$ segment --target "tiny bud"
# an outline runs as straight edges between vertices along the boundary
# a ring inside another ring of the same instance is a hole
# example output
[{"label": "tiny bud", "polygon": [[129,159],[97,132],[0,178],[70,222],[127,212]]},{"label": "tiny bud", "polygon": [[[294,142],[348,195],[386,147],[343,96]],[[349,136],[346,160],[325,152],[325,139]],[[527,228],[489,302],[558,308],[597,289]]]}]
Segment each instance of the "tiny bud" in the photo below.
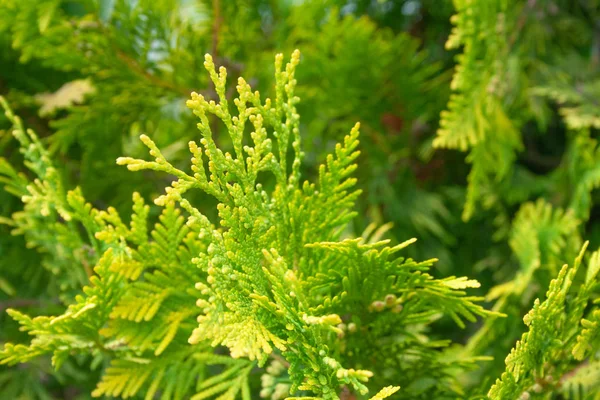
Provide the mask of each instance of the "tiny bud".
[{"label": "tiny bud", "polygon": [[281,399],[286,398],[288,393],[289,393],[290,386],[291,385],[282,383],[277,383],[279,384],[275,385],[274,391],[272,397],[272,399],[276,399],[277,400]]},{"label": "tiny bud", "polygon": [[389,294],[385,296],[385,302],[388,307],[391,307],[396,302],[397,298],[394,294]]},{"label": "tiny bud", "polygon": [[385,303],[381,301],[374,301],[371,305],[372,309],[377,312],[381,312],[385,307]]},{"label": "tiny bud", "polygon": [[263,386],[273,386],[275,383],[275,378],[270,374],[265,374],[261,376],[261,382]]},{"label": "tiny bud", "polygon": [[348,331],[352,333],[356,332],[357,328],[356,324],[352,322],[353,323],[349,323],[347,327]]},{"label": "tiny bud", "polygon": [[525,392],[523,392],[519,398],[519,400],[528,400],[532,397],[531,396],[526,390]]}]

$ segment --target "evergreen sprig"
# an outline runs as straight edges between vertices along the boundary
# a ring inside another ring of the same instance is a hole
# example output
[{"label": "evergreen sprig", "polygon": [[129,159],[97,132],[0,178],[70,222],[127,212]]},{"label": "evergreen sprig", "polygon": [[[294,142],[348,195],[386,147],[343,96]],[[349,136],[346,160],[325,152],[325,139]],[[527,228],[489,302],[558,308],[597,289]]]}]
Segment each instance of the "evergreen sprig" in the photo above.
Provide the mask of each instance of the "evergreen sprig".
[{"label": "evergreen sprig", "polygon": [[[261,366],[277,349],[290,364],[291,393],[297,390],[314,392],[325,398],[337,398],[336,387],[346,383],[363,394],[368,389],[364,384],[373,372],[343,368],[332,341],[343,332],[338,326],[343,323],[342,314],[364,329],[382,329],[382,335],[394,319],[416,325],[430,322],[437,313],[445,313],[462,325],[461,317],[473,321],[476,315],[486,315],[486,311],[475,303],[480,298],[464,296],[462,289],[478,286],[476,282],[461,278],[437,280],[425,273],[431,262],[420,263],[391,256],[413,241],[393,247],[383,247],[388,243],[361,244],[362,239],[337,242],[344,227],[354,215],[351,209],[358,192],[351,189],[356,180],[348,177],[356,168],[358,124],[320,168],[318,184],[300,183],[299,169],[302,155],[298,133],[299,117],[295,110],[294,73],[300,54],[296,52],[283,70],[281,54],[276,59],[276,98],[263,101],[241,78],[237,84],[236,114],[232,116],[225,94],[226,72],[222,67],[217,74],[211,58],[207,56],[205,64],[221,101],[217,104],[194,93],[188,105],[200,119],[198,126],[203,136],[201,147],[190,141],[193,176],[173,167],[148,137],[142,137],[155,161],[121,158],[117,161],[132,170],[150,169],[171,173],[178,178],[155,202],[160,205],[173,199],[191,214],[188,224],[197,226],[203,236],[210,238],[207,253],[199,255],[194,261],[208,275],[206,281],[195,285],[203,294],[198,303],[203,312],[198,318],[199,325],[190,338],[191,344],[206,340],[229,347],[232,356],[259,360]],[[219,222],[214,225],[184,197],[194,187],[214,196],[219,202]],[[229,133],[235,154],[223,153],[214,142],[208,113],[220,118]],[[256,178],[261,171],[271,171],[275,180],[273,189],[267,192]],[[255,146],[243,145],[246,120],[252,124],[250,136]],[[385,296],[393,299],[393,312],[370,316],[383,310]],[[290,141],[294,159],[290,169],[286,160]],[[371,296],[364,297],[364,284]],[[208,177],[203,156],[207,157]],[[276,145],[277,153],[270,151]]]},{"label": "evergreen sprig", "polygon": [[[1,354],[2,363],[15,364],[50,352],[57,367],[72,353],[88,354],[111,363],[93,394],[130,397],[139,392],[151,399],[160,388],[163,398],[206,398],[218,394],[227,398],[250,396],[248,375],[254,371],[255,359],[261,368],[269,357],[281,358],[287,370],[287,390],[294,394],[312,394],[324,399],[338,399],[343,386],[366,396],[368,380],[378,373],[394,373],[387,364],[381,372],[366,354],[351,352],[344,338],[346,332],[366,331],[373,340],[384,342],[414,330],[420,330],[446,314],[460,325],[490,313],[477,304],[482,298],[466,295],[465,289],[480,286],[476,281],[463,278],[436,279],[426,272],[435,260],[418,262],[395,255],[415,240],[389,247],[389,240],[342,239],[343,229],[356,214],[352,209],[360,191],[354,189],[359,128],[358,124],[319,169],[318,183],[301,182],[300,167],[302,158],[294,74],[301,55],[296,51],[284,68],[282,54],[275,57],[275,100],[262,98],[240,77],[233,112],[226,97],[226,71],[222,66],[218,73],[210,55],[204,64],[214,84],[219,104],[193,92],[188,105],[199,118],[200,145],[191,141],[192,175],[173,166],[149,137],[141,136],[154,161],[121,158],[117,161],[131,170],[149,169],[170,173],[177,178],[154,203],[164,208],[157,225],[148,232],[149,209],[139,194],[134,194],[130,227],[124,223],[114,208],[99,211],[86,204],[79,191],[68,192],[63,219],[78,218],[101,254],[89,283],[61,316],[31,318],[14,310],[9,312],[34,339],[29,345],[6,344]],[[200,189],[217,200],[218,220],[212,222],[186,197],[191,189]],[[414,346],[419,358],[428,359],[449,342],[423,344],[411,340],[397,355],[399,361]],[[217,117],[229,133],[234,154],[219,149],[212,133],[215,120],[210,115]],[[215,364],[224,364],[224,372],[202,380],[201,376]],[[210,347],[226,346],[232,359],[223,358]],[[398,391],[396,387],[385,388],[373,398],[382,399]],[[46,154],[32,131],[29,136],[40,154]],[[183,367],[188,375],[173,380],[169,377]],[[14,119],[17,136],[22,135],[19,119]],[[63,196],[48,194],[60,206]],[[45,170],[38,168],[33,170],[44,179]],[[188,213],[187,223],[176,204]],[[273,179],[263,178],[262,172],[270,172]],[[196,328],[192,321],[198,313]]]},{"label": "evergreen sprig", "polygon": [[[582,360],[590,356],[594,356],[598,349],[590,339],[590,332],[598,329],[598,325],[584,317],[592,293],[597,283],[596,277],[600,269],[600,253],[596,252],[591,255],[583,283],[571,291],[587,245],[587,241],[571,268],[566,265],[561,269],[557,277],[551,283],[544,301],[536,300],[532,309],[525,317],[524,322],[529,327],[506,358],[506,370],[489,391],[488,397],[495,399],[529,398],[533,395],[553,392],[560,383],[564,375],[574,369],[574,360]],[[598,309],[592,309],[588,318],[595,318]]]}]

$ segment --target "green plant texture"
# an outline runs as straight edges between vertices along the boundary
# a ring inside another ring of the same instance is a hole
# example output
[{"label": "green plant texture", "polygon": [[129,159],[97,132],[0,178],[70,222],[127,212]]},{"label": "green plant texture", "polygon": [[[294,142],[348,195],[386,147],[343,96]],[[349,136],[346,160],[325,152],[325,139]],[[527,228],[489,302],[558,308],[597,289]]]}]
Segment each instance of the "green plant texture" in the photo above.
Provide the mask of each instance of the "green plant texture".
[{"label": "green plant texture", "polygon": [[600,2],[591,0],[0,0],[0,205],[0,399],[270,399],[274,400],[485,399],[600,399],[600,229],[599,210],[600,160],[597,137],[600,126]]}]

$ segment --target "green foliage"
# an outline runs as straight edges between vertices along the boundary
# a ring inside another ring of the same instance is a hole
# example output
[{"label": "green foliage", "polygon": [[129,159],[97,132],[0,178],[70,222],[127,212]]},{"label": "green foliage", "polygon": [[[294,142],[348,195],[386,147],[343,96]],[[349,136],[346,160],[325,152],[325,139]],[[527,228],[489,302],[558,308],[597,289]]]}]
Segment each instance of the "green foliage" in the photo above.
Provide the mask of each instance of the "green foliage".
[{"label": "green foliage", "polygon": [[[211,56],[204,62],[220,98],[219,105],[194,93],[188,105],[200,119],[201,147],[190,141],[193,177],[174,167],[147,136],[141,136],[155,161],[121,158],[117,161],[131,170],[152,169],[170,173],[178,177],[154,203],[165,207],[156,228],[148,235],[147,221],[149,209],[136,193],[130,227],[123,223],[116,210],[97,211],[82,201],[71,201],[72,214],[57,201],[52,204],[67,222],[73,214],[86,229],[96,229],[92,239],[102,241],[104,250],[86,287],[61,316],[31,318],[14,310],[9,313],[34,338],[29,346],[6,343],[2,352],[2,364],[22,363],[49,352],[58,368],[69,353],[88,352],[94,358],[112,360],[94,394],[128,397],[137,393],[152,379],[145,396],[151,399],[163,380],[184,364],[191,377],[167,383],[162,398],[184,398],[205,365],[210,365],[211,358],[193,356],[207,344],[228,346],[232,358],[246,357],[260,366],[277,350],[289,365],[290,392],[312,392],[325,399],[338,397],[338,388],[344,384],[364,395],[372,371],[344,367],[342,362],[360,362],[355,353],[347,356],[339,339],[343,315],[359,328],[368,330],[375,341],[397,333],[389,327],[403,326],[403,330],[430,324],[438,315],[447,314],[463,327],[463,317],[474,322],[475,316],[487,314],[474,297],[466,297],[463,289],[479,286],[476,281],[453,277],[438,281],[426,272],[432,261],[419,263],[392,255],[413,241],[386,248],[387,240],[363,245],[363,239],[338,241],[343,228],[356,214],[350,210],[359,192],[351,189],[357,181],[349,176],[356,168],[358,124],[319,169],[318,185],[300,181],[301,150],[296,105],[294,72],[300,56],[296,51],[284,69],[281,54],[276,59],[276,98],[264,100],[240,77],[237,88],[239,95],[233,102],[238,110],[232,117],[225,94],[226,69],[216,71]],[[195,398],[204,398],[223,391],[231,398],[240,390],[244,398],[250,398],[246,375],[252,371],[252,364],[232,365],[229,370],[196,386]],[[196,187],[217,198],[219,223],[214,224],[186,199],[187,191]],[[207,113],[220,117],[230,136],[235,156],[216,147]],[[273,173],[274,185],[268,192],[256,179],[263,170]],[[247,121],[252,125],[252,145],[243,145]],[[192,332],[190,320],[197,313],[194,302],[202,309],[197,326]],[[24,135],[20,121],[8,111],[16,126],[16,137]],[[189,213],[187,224],[173,204],[178,203]],[[54,190],[39,197],[63,199]],[[291,147],[295,158],[288,166],[287,151]],[[45,155],[34,133],[29,132],[31,139]],[[31,168],[42,178],[47,169]],[[395,390],[387,389],[377,395],[382,398]],[[193,350],[185,349],[184,341],[190,341]],[[240,380],[224,379],[241,373]],[[369,296],[361,296],[366,284]],[[420,357],[429,355],[439,343]],[[393,309],[384,313],[385,303]]]},{"label": "green foliage", "polygon": [[[508,318],[489,318],[479,331],[470,339],[467,348],[470,353],[479,354],[489,349],[496,359],[500,359],[513,344],[514,337],[520,335],[522,329],[511,321],[522,316],[530,307],[531,301],[538,290],[542,289],[550,283],[550,279],[558,274],[558,266],[563,264],[571,257],[575,257],[574,249],[581,247],[581,239],[578,233],[579,221],[573,217],[573,213],[554,208],[549,204],[541,200],[535,203],[525,203],[515,217],[509,243],[518,261],[519,268],[512,279],[494,287],[487,294],[487,301],[496,301],[492,310],[508,314]],[[534,286],[537,281],[540,285]]]},{"label": "green foliage", "polygon": [[[226,72],[222,67],[217,75],[212,59],[207,57],[205,64],[214,82],[221,103],[208,102],[200,95],[193,93],[188,105],[200,119],[199,128],[203,136],[202,149],[194,142],[190,142],[193,177],[175,168],[147,136],[142,137],[155,161],[121,158],[117,161],[132,170],[151,169],[171,173],[178,178],[155,202],[160,205],[176,200],[192,215],[189,224],[198,226],[201,236],[211,238],[207,251],[194,260],[208,275],[206,281],[195,284],[204,296],[197,303],[204,310],[189,341],[193,344],[206,340],[229,347],[232,357],[248,357],[262,365],[276,348],[290,364],[291,393],[298,389],[317,393],[324,398],[337,398],[335,387],[347,383],[363,394],[368,389],[361,382],[372,376],[371,372],[344,368],[335,355],[338,351],[330,341],[343,331],[338,327],[344,315],[356,325],[378,336],[391,334],[388,326],[403,320],[415,325],[429,324],[437,313],[446,313],[462,325],[461,317],[471,320],[486,313],[459,289],[477,286],[477,282],[459,278],[436,280],[424,272],[432,262],[420,263],[390,256],[410,243],[380,249],[387,241],[361,245],[362,239],[337,241],[343,227],[355,214],[350,210],[358,193],[351,190],[356,180],[347,176],[356,169],[358,125],[351,133],[319,169],[318,185],[305,182],[300,186],[300,163],[302,155],[298,133],[299,117],[295,110],[294,72],[300,55],[296,52],[283,70],[281,55],[276,60],[276,99],[262,102],[258,93],[253,93],[243,78],[238,81],[237,113],[232,117],[225,95]],[[195,187],[219,199],[219,226],[228,230],[214,229],[207,218],[186,199],[186,192]],[[235,154],[224,153],[215,145],[207,112],[221,118],[231,138]],[[256,180],[260,171],[269,171],[274,175],[275,185],[269,194]],[[373,316],[368,314],[381,312],[379,304],[384,297],[394,298],[394,311]],[[242,146],[246,120],[252,124],[251,138],[255,146]],[[295,155],[290,170],[286,161],[286,153],[290,144]],[[208,160],[208,177],[204,166],[203,153]],[[278,156],[269,150],[274,144],[278,150]]]},{"label": "green foliage", "polygon": [[562,393],[565,398],[570,399],[590,398],[593,399],[598,397],[597,393],[600,374],[598,370],[598,361],[582,366],[568,376],[567,376],[563,383]]},{"label": "green foliage", "polygon": [[[488,397],[493,398],[510,398],[521,392],[521,398],[528,396],[530,391],[541,394],[553,391],[563,375],[572,369],[575,360],[582,360],[599,351],[589,340],[590,331],[598,327],[594,322],[582,318],[592,292],[597,283],[596,277],[600,269],[599,252],[592,253],[585,279],[575,294],[570,294],[570,290],[581,263],[587,243],[571,268],[565,265],[550,285],[546,300],[542,303],[537,298],[532,309],[523,319],[529,329],[517,343],[506,359],[506,370],[490,390]],[[592,317],[598,313],[598,309],[591,311]]]},{"label": "green foliage", "polygon": [[[20,144],[20,148],[25,160],[25,164],[37,178],[31,181],[23,174],[19,173],[4,159],[0,159],[0,180],[5,184],[6,191],[21,198],[25,206],[23,210],[13,214],[12,219],[3,221],[11,227],[12,233],[24,235],[28,247],[37,249],[47,254],[43,261],[42,265],[49,270],[59,279],[58,284],[62,292],[66,294],[68,289],[80,288],[88,279],[90,264],[95,263],[98,251],[98,247],[93,236],[99,225],[94,220],[95,211],[86,203],[78,189],[66,193],[59,171],[53,164],[49,154],[33,131],[24,129],[21,120],[10,111],[4,99],[0,99],[1,103],[7,111],[7,116],[14,124],[13,134]],[[82,234],[78,228],[79,223],[85,230],[86,234]]]},{"label": "green foliage", "polygon": [[[595,0],[305,0],[0,0],[0,99],[7,118],[0,116],[0,329],[0,399],[134,398],[139,399],[466,399],[599,399],[600,318],[597,251],[586,257],[584,248],[600,246],[598,215],[598,39],[599,2]],[[281,54],[271,63],[274,53],[293,54],[286,65]]]},{"label": "green foliage", "polygon": [[455,6],[458,12],[453,18],[455,27],[445,46],[450,49],[464,46],[464,52],[458,56],[458,62],[451,86],[454,91],[450,98],[447,111],[442,113],[438,135],[434,142],[434,146],[471,151],[467,161],[473,165],[469,177],[469,185],[463,219],[469,219],[473,213],[476,199],[482,197],[483,193],[493,180],[500,181],[508,175],[516,158],[516,152],[522,148],[517,128],[507,115],[507,110],[502,98],[505,92],[511,90],[511,82],[504,69],[511,66],[510,60],[506,63],[500,61],[509,55],[511,42],[507,39],[511,27],[506,25],[506,13],[510,11],[508,2],[502,0],[486,1],[455,1]]},{"label": "green foliage", "polygon": [[[454,1],[458,13],[453,18],[454,28],[446,44],[447,48],[463,47],[463,52],[456,57],[458,62],[451,86],[453,90],[447,109],[441,115],[440,128],[434,142],[434,146],[469,151],[467,161],[472,164],[463,218],[470,219],[478,202],[486,208],[496,207],[512,200],[509,196],[522,185],[531,184],[530,180],[522,181],[523,170],[517,162],[518,152],[533,153],[524,147],[523,134],[525,124],[532,119],[543,129],[549,124],[548,106],[540,102],[539,96],[547,96],[560,102],[577,104],[579,108],[564,107],[560,110],[569,129],[577,129],[594,126],[593,119],[596,105],[589,103],[589,92],[593,91],[592,74],[588,72],[592,67],[577,51],[586,45],[594,29],[588,22],[576,23],[575,15],[582,12],[593,13],[598,5],[591,4],[570,7],[566,2],[511,2],[499,1]],[[584,77],[585,84],[564,77],[571,74]],[[567,34],[567,29],[577,29],[578,35]],[[568,59],[571,63],[566,67],[560,57]],[[563,13],[559,12],[561,3],[565,3]],[[561,37],[558,42],[551,42],[556,37]],[[531,191],[532,187],[522,189]]]}]

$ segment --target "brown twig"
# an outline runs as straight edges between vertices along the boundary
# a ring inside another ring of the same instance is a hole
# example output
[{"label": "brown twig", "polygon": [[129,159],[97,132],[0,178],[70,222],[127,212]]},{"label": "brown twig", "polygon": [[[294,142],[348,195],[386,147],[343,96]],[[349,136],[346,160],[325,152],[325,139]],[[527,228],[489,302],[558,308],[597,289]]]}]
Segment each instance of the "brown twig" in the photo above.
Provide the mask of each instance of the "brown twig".
[{"label": "brown twig", "polygon": [[138,62],[132,58],[120,49],[114,49],[115,53],[119,59],[125,63],[130,70],[143,77],[155,86],[174,92],[184,97],[188,97],[193,90],[191,89],[176,86],[170,82],[161,79],[155,75],[151,74],[147,70],[140,66]]},{"label": "brown twig", "polygon": [[510,49],[513,47],[516,42],[518,37],[522,30],[525,26],[529,16],[533,14],[532,11],[535,7],[537,2],[536,0],[529,0],[522,10],[516,23],[515,28],[512,33],[507,43],[507,48]]},{"label": "brown twig", "polygon": [[151,73],[145,68],[135,59],[118,47],[113,39],[113,35],[110,29],[100,21],[96,21],[98,29],[107,37],[107,44],[110,49],[131,71],[145,79],[153,85],[175,93],[186,98],[194,91],[200,93],[209,99],[216,99],[216,93],[212,90],[208,89],[203,91],[179,86],[171,82],[164,80],[157,76]]},{"label": "brown twig", "polygon": [[220,0],[212,0],[213,10],[213,16],[212,39],[212,47],[211,51],[213,56],[216,60],[218,58],[218,54],[219,40],[222,22],[221,7]]}]

